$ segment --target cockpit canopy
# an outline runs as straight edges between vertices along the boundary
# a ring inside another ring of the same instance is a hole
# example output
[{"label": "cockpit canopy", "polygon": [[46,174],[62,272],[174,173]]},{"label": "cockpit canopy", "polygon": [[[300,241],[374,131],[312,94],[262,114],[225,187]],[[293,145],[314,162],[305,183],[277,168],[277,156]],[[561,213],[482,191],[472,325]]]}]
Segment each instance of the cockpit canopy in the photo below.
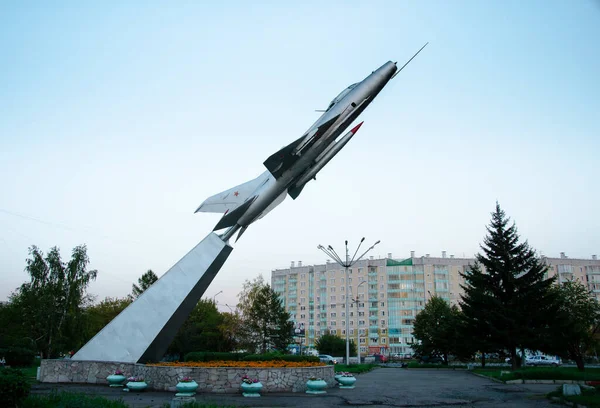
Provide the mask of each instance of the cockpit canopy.
[{"label": "cockpit canopy", "polygon": [[328,111],[336,104],[348,94],[352,89],[358,85],[358,83],[356,83],[349,86],[345,89],[336,97],[332,100],[326,111]]}]

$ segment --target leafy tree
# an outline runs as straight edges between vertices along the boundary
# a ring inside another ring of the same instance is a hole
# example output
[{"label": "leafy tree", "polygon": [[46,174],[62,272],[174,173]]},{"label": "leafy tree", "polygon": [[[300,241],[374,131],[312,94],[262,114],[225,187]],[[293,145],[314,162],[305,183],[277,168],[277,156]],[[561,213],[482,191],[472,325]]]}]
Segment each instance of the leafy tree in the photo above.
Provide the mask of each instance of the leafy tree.
[{"label": "leafy tree", "polygon": [[21,314],[15,306],[14,302],[7,302],[0,305],[0,329],[0,348],[15,346],[27,347],[33,350],[37,349],[34,340],[29,338],[29,333],[21,323]]},{"label": "leafy tree", "polygon": [[222,347],[223,351],[233,351],[239,348],[240,341],[240,337],[242,322],[241,317],[238,313],[228,312],[221,312],[222,321],[218,328],[221,334],[222,340]]},{"label": "leafy tree", "polygon": [[150,269],[138,279],[138,285],[132,283],[132,294],[131,296],[135,299],[138,297],[154,283],[158,280],[157,275]]},{"label": "leafy tree", "polygon": [[445,300],[438,296],[433,296],[427,303],[422,311],[417,314],[413,326],[413,335],[418,342],[412,347],[419,355],[426,355],[441,356],[444,360],[444,364],[448,365],[448,355],[454,353],[458,342],[458,329],[461,319],[460,312],[456,306],[452,306]]},{"label": "leafy tree", "polygon": [[549,290],[555,278],[545,279],[547,267],[529,246],[527,242],[521,242],[515,224],[509,225],[510,220],[497,203],[491,222],[487,229],[488,234],[480,247],[484,253],[476,255],[476,261],[467,273],[462,274],[465,280],[464,290],[461,305],[467,323],[478,331],[473,334],[486,343],[487,348],[504,349],[509,351],[514,369],[520,367],[520,361],[517,357],[517,348],[526,349],[538,349],[542,341],[541,337],[543,330],[555,320],[556,296]]},{"label": "leafy tree", "polygon": [[554,285],[552,289],[558,298],[559,308],[554,323],[548,326],[548,335],[543,337],[547,342],[540,349],[559,356],[564,359],[571,359],[575,361],[579,371],[584,371],[584,356],[587,350],[595,346],[598,341],[593,337],[600,323],[600,304],[584,285],[577,281],[568,281],[560,285]]},{"label": "leafy tree", "polygon": [[34,342],[44,358],[56,357],[59,353],[75,348],[81,339],[83,322],[83,308],[91,302],[91,297],[85,293],[90,283],[97,278],[97,270],[87,270],[89,262],[86,245],[81,245],[73,248],[71,260],[65,264],[61,259],[58,247],[52,247],[46,256],[35,246],[29,247],[29,257],[26,261],[27,265],[25,269],[30,276],[30,282],[22,284],[11,296],[11,301],[20,314],[20,320],[14,324],[20,324]]},{"label": "leafy tree", "polygon": [[166,354],[175,354],[179,355],[179,360],[183,362],[183,356],[188,353],[194,351],[213,351],[220,352],[231,351],[230,346],[223,335],[221,328],[224,322],[224,318],[217,308],[213,300],[205,300],[201,299],[198,303],[180,329],[175,337]]},{"label": "leafy tree", "polygon": [[[327,354],[333,356],[346,356],[346,343],[345,339],[328,331],[318,338],[315,342],[315,346],[320,354]],[[356,344],[353,339],[350,339],[350,356],[357,356],[357,349]]]},{"label": "leafy tree", "polygon": [[241,312],[242,327],[240,332],[242,339],[243,346],[249,349],[258,350],[263,354],[272,349],[285,350],[293,340],[292,334],[293,324],[290,320],[290,315],[286,312],[281,300],[276,292],[265,282],[261,275],[255,279],[244,283],[242,292],[238,295],[239,299],[238,308]]},{"label": "leafy tree", "polygon": [[132,303],[132,299],[130,297],[120,298],[115,298],[107,297],[99,303],[86,308],[85,313],[85,335],[82,340],[81,345],[86,343],[109,323],[128,306]]}]

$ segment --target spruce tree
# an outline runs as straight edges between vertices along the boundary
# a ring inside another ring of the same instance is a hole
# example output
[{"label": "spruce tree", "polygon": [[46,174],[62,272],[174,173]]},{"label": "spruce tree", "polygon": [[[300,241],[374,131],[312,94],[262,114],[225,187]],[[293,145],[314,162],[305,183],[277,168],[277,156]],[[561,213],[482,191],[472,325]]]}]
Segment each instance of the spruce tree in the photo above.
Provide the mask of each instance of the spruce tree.
[{"label": "spruce tree", "polygon": [[549,290],[555,278],[544,279],[548,268],[529,246],[527,241],[521,242],[514,223],[509,225],[510,220],[496,202],[496,208],[483,243],[480,247],[483,252],[477,255],[475,264],[463,276],[466,284],[462,286],[464,293],[461,303],[466,323],[472,330],[471,336],[476,338],[482,350],[507,350],[511,357],[513,369],[520,367],[520,361],[517,356],[517,348],[537,350],[542,343],[540,338],[554,318],[557,306],[556,295]]}]

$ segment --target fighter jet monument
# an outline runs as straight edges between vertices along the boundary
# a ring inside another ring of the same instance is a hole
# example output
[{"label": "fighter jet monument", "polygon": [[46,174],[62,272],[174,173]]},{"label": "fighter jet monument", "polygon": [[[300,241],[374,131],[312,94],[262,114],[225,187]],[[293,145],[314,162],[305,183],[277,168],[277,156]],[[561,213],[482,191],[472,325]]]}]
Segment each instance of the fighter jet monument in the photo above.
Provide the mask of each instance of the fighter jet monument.
[{"label": "fighter jet monument", "polygon": [[196,212],[214,212],[224,214],[212,231],[225,230],[219,235],[212,232],[106,326],[73,356],[73,360],[85,360],[142,363],[160,360],[179,329],[202,296],[232,251],[229,240],[238,231],[236,242],[251,224],[264,216],[283,201],[288,194],[295,200],[309,181],[315,179],[319,171],[348,143],[361,127],[361,122],[345,132],[380,92],[427,44],[420,49],[400,69],[395,62],[388,61],[361,81],[350,85],[334,98],[318,120],[299,138],[270,156],[263,163],[267,170],[254,179],[210,197],[197,208]]}]

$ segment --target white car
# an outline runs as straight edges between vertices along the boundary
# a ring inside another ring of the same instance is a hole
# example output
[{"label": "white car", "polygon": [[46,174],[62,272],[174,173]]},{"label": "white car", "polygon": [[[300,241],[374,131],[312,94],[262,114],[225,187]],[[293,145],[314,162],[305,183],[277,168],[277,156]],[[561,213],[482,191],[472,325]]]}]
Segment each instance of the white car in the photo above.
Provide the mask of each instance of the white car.
[{"label": "white car", "polygon": [[561,360],[558,358],[553,356],[539,355],[534,356],[526,357],[525,363],[526,365],[539,366],[545,365],[546,366],[558,366],[562,364]]},{"label": "white car", "polygon": [[328,355],[320,354],[319,357],[320,361],[329,364],[337,364],[337,360],[330,355]]}]

